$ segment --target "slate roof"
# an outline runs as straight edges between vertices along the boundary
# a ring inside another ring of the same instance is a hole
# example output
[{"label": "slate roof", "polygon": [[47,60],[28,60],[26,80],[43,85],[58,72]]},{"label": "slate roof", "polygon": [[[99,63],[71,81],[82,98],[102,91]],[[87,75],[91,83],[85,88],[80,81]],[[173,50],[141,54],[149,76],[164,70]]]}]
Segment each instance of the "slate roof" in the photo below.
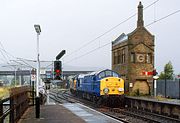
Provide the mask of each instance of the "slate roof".
[{"label": "slate roof", "polygon": [[127,35],[124,33],[123,32],[120,36],[113,41],[112,40],[112,44],[113,46],[119,44],[120,43],[128,40],[128,35]]}]

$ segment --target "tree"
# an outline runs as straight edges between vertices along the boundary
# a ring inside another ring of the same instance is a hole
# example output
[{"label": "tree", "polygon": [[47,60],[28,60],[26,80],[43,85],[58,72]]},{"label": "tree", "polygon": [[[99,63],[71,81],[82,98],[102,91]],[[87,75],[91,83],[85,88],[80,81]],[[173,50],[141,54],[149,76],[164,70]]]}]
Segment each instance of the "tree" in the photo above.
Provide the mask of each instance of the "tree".
[{"label": "tree", "polygon": [[161,80],[165,79],[165,75],[164,72],[161,72],[159,76],[160,81]]},{"label": "tree", "polygon": [[159,79],[168,79],[172,80],[173,78],[174,73],[172,72],[174,72],[173,67],[171,61],[169,61],[164,67],[164,71],[160,73]]}]

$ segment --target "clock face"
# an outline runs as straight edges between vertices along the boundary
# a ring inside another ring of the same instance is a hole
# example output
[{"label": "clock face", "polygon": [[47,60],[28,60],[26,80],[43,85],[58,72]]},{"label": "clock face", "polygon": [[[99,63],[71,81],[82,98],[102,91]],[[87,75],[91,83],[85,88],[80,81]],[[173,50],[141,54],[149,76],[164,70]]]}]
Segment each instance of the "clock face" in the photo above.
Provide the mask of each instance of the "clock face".
[{"label": "clock face", "polygon": [[137,54],[137,61],[140,62],[144,62],[145,58],[144,54]]}]

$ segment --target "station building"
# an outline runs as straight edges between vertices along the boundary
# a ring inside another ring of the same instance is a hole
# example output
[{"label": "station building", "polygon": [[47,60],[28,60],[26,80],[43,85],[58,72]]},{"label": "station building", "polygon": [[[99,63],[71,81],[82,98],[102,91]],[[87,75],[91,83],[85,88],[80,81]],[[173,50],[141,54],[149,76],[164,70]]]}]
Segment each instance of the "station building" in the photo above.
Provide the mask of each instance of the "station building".
[{"label": "station building", "polygon": [[151,94],[153,87],[153,78],[152,74],[151,74],[154,69],[154,46],[155,48],[154,41],[154,35],[153,35],[144,27],[143,14],[143,6],[141,2],[139,2],[138,9],[138,15],[137,26],[135,30],[128,34],[123,33],[117,38],[113,41],[112,42],[112,69],[120,74],[125,81],[125,90],[130,93],[135,92],[137,92],[141,94],[147,94],[147,95]]}]

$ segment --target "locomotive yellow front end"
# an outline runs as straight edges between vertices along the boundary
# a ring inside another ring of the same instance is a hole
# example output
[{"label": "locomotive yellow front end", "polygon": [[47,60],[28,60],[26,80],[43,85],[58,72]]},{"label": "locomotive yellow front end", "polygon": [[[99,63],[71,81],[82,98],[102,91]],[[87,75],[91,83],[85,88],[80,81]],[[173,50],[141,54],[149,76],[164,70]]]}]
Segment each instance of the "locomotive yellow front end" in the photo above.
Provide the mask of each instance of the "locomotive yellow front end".
[{"label": "locomotive yellow front end", "polygon": [[106,95],[110,95],[108,96],[113,95],[124,95],[124,80],[120,78],[116,77],[107,77],[103,79],[100,81],[100,94],[101,96]]},{"label": "locomotive yellow front end", "polygon": [[77,93],[76,92],[76,81],[73,77],[71,80],[70,78],[70,92],[73,94]]}]

